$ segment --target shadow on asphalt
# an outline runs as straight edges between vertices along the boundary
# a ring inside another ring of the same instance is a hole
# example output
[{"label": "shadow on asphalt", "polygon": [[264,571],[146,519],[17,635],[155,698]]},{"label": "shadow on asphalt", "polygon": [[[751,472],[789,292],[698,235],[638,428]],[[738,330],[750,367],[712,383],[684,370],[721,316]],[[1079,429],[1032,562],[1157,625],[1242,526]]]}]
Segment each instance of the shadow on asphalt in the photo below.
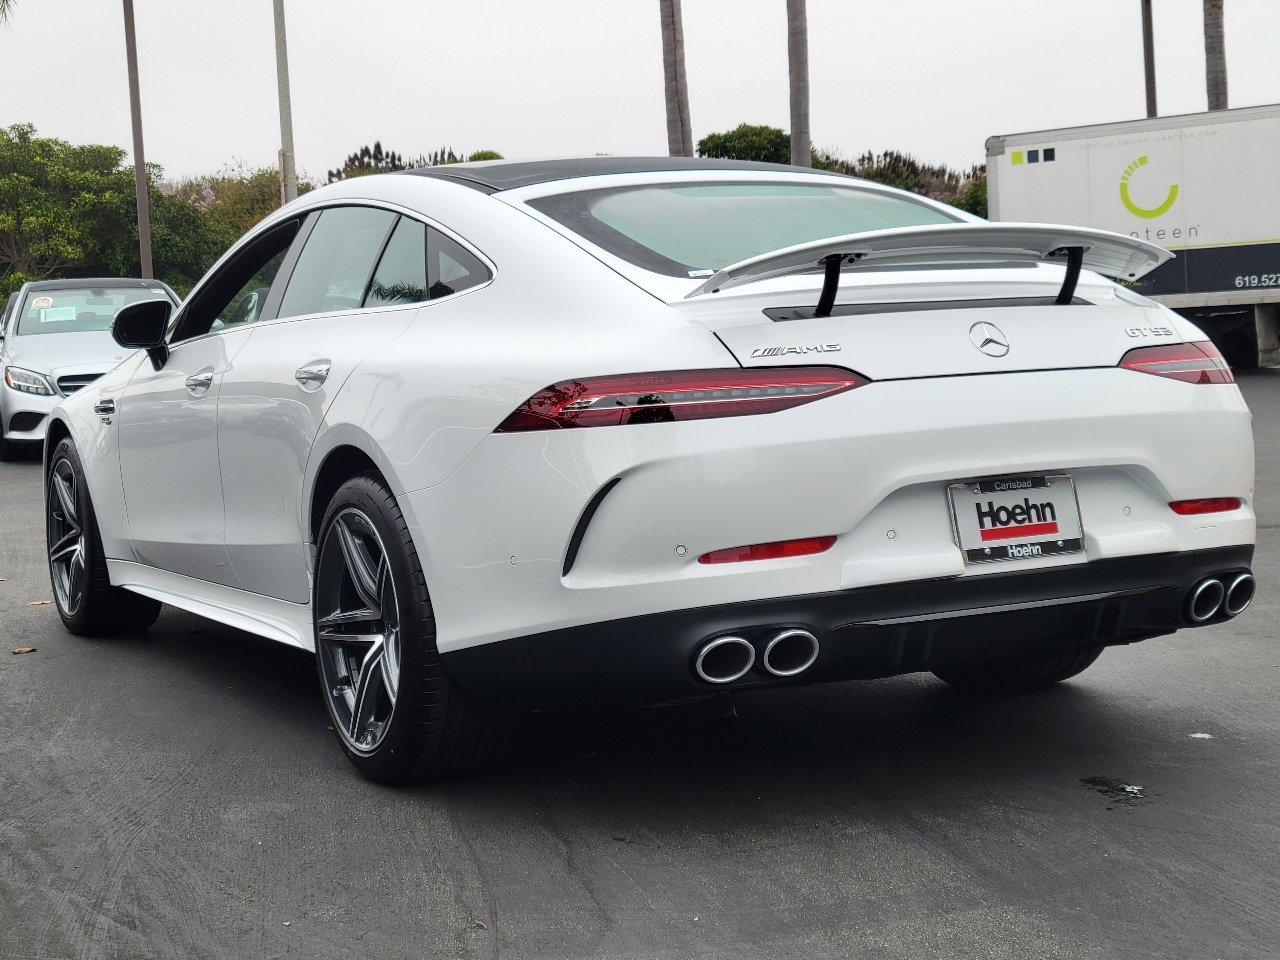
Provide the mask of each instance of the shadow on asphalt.
[{"label": "shadow on asphalt", "polygon": [[[858,782],[858,789],[946,791],[950,781],[1013,781],[1046,764],[1057,766],[1074,757],[1073,776],[1110,775],[1123,759],[1113,740],[1117,728],[1138,739],[1168,726],[1155,703],[1136,711],[1121,698],[1090,689],[1087,674],[1073,682],[1030,694],[986,698],[961,694],[926,676],[776,689],[668,706],[538,712],[526,718],[511,757],[493,771],[455,781],[448,787],[454,796],[517,798],[528,786],[570,786],[585,779],[613,781],[621,790],[662,791],[672,784],[733,787],[739,778],[783,782],[799,792],[827,784]],[[183,683],[195,699],[225,702],[228,712],[245,710],[259,737],[301,738],[308,759],[336,777],[356,778],[336,747],[319,694],[312,655],[168,609],[150,634],[107,641],[175,682]],[[432,794],[441,787],[429,784],[416,789]]]}]

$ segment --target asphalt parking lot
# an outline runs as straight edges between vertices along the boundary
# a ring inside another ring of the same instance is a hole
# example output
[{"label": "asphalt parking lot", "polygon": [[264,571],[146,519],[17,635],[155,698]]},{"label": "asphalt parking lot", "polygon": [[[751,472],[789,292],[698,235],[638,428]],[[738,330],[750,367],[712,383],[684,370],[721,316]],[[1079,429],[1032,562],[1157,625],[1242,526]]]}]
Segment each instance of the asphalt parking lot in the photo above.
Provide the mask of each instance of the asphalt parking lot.
[{"label": "asphalt parking lot", "polygon": [[993,700],[967,699],[929,677],[794,689],[713,704],[532,718],[513,761],[484,777],[407,790],[382,789],[356,777],[327,729],[310,657],[168,608],[147,635],[92,642],[65,634],[52,605],[44,560],[39,463],[0,464],[0,609],[5,614],[0,677],[0,958],[502,957],[511,960],[695,958],[1263,958],[1280,956],[1280,568],[1280,370],[1242,375],[1258,438],[1259,599],[1238,621],[1110,651],[1079,679],[1043,693]]}]

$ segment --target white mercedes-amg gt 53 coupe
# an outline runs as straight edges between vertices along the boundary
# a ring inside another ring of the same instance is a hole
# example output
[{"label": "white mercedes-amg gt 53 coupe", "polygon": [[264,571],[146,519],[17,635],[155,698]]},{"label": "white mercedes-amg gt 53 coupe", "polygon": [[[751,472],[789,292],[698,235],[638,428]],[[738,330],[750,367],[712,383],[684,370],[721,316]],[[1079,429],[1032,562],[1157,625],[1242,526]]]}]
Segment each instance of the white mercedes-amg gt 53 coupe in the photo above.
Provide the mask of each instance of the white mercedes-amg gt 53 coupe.
[{"label": "white mercedes-amg gt 53 coupe", "polygon": [[45,451],[47,538],[57,611],[75,634],[135,631],[152,625],[163,602],[315,653],[321,689],[343,750],[366,777],[396,783],[472,769],[497,757],[527,708],[605,699],[664,701],[728,691],[929,671],[957,687],[1000,692],[1048,685],[1084,671],[1106,648],[1231,619],[1251,603],[1254,530],[1251,416],[1220,353],[1193,324],[1124,287],[1171,257],[1140,239],[1075,227],[987,223],[919,196],[837,175],[771,165],[708,160],[604,158],[455,165],[347,180],[312,192],[261,222],[216,264],[177,311],[164,299],[120,309],[112,333],[133,355],[52,411]]}]

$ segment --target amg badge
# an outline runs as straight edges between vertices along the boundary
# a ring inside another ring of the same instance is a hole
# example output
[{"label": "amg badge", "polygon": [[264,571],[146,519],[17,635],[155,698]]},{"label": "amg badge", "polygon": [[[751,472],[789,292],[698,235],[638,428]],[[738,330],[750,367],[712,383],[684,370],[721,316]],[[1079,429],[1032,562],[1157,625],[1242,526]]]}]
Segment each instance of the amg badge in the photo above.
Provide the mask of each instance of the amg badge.
[{"label": "amg badge", "polygon": [[841,350],[840,343],[828,344],[772,347],[758,348],[752,351],[749,358],[778,357],[788,355],[802,355],[812,353],[837,352]]}]

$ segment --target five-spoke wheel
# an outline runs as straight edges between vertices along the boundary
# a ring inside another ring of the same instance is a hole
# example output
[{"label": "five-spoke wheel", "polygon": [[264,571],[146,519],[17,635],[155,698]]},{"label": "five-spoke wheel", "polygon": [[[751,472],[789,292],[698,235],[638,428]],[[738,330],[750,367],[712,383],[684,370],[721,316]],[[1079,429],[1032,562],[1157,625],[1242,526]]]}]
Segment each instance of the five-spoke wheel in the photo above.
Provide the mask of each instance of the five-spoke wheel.
[{"label": "five-spoke wheel", "polygon": [[420,560],[397,500],[376,473],[364,473],[345,482],[334,492],[319,528],[313,593],[317,670],[333,727],[348,758],[366,777],[383,782],[408,782],[474,770],[500,757],[510,744],[512,727],[506,715],[472,699],[451,680],[436,644],[436,624]]},{"label": "five-spoke wheel", "polygon": [[55,462],[49,476],[46,503],[51,580],[59,610],[69,616],[74,616],[79,609],[87,587],[87,537],[80,518],[82,510],[78,503],[82,495],[82,486],[70,461],[64,457]]},{"label": "five-spoke wheel", "polygon": [[344,742],[355,752],[369,753],[381,745],[395,710],[400,681],[401,651],[396,587],[388,566],[386,549],[370,517],[355,507],[346,507],[334,517],[327,530],[318,555],[316,586],[317,657],[334,722]]},{"label": "five-spoke wheel", "polygon": [[46,478],[46,530],[50,577],[58,613],[68,629],[76,634],[95,635],[128,633],[149,628],[158,617],[161,607],[158,601],[111,585],[88,483],[75,445],[70,438],[63,438],[53,449]]}]

